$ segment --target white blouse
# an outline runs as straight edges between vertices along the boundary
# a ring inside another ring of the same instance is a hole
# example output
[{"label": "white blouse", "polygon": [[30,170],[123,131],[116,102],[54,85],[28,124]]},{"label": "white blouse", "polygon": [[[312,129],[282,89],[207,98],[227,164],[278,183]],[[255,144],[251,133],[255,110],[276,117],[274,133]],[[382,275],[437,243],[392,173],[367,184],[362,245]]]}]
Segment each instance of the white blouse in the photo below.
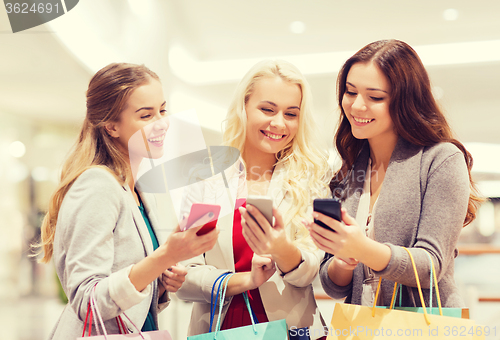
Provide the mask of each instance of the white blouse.
[{"label": "white blouse", "polygon": [[[371,214],[369,211],[370,207],[371,191],[370,187],[371,177],[371,159],[369,159],[364,184],[363,192],[360,198],[355,220],[361,228],[363,228],[366,234],[369,238],[374,239],[374,233],[373,222],[378,198],[373,207]],[[361,304],[364,306],[373,306],[374,300],[379,279],[373,272],[371,269],[363,264],[364,274],[363,288],[361,300]]]}]

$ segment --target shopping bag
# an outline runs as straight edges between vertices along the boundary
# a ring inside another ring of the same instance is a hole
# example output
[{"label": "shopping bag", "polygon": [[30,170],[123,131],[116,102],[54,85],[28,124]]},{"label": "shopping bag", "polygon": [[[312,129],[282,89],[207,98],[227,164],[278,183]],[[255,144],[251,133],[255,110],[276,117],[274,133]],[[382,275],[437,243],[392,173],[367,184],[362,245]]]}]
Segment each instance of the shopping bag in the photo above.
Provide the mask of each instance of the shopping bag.
[{"label": "shopping bag", "polygon": [[257,340],[273,340],[288,339],[288,332],[286,322],[283,318],[283,320],[274,321],[230,329],[202,334],[193,336],[186,338],[189,340],[244,340],[248,339]]},{"label": "shopping bag", "polygon": [[[402,291],[402,285],[397,283],[397,287],[395,292],[393,295],[391,306],[381,306],[377,306],[377,308],[391,309],[391,307],[394,309],[407,311],[419,313],[423,313],[423,307],[402,307],[401,304],[402,299],[401,295]],[[450,308],[452,307],[445,308],[441,308],[442,315],[452,317],[470,319],[469,308]],[[430,261],[430,296],[433,297],[433,282],[435,275],[434,270],[434,266],[431,255],[425,250],[426,253]],[[440,315],[440,309],[432,306],[432,297],[429,302],[429,307],[425,307],[428,314]],[[400,293],[399,298],[399,304],[397,307],[395,304],[395,298],[398,294],[398,292]],[[439,294],[437,290],[436,295]],[[438,305],[440,302],[438,300]]]},{"label": "shopping bag", "polygon": [[[470,319],[469,308],[448,308],[442,307],[442,313],[444,316],[460,318]],[[423,314],[423,307],[401,307],[397,306],[392,309],[419,313]],[[436,307],[426,307],[427,314],[440,315],[440,310]],[[377,306],[377,308],[390,309],[390,306]]]},{"label": "shopping bag", "polygon": [[[336,303],[328,333],[327,340],[342,339],[369,339],[386,337],[401,338],[410,340],[433,339],[450,339],[454,338],[467,339],[484,339],[485,329],[472,320],[453,317],[443,316],[435,274],[434,279],[438,304],[441,315],[434,315],[427,313],[419,280],[418,275],[412,254],[406,249],[410,256],[417,282],[417,286],[422,306],[422,314],[401,310],[376,308],[375,303],[373,307]],[[374,302],[377,301],[380,290],[380,279]],[[393,296],[392,307],[396,288],[396,284]]]},{"label": "shopping bag", "polygon": [[[224,301],[229,279],[233,274],[226,273],[220,276],[215,282],[212,291],[212,300],[214,293],[214,288],[220,277],[221,281],[218,287],[215,301],[218,301],[220,295],[219,308],[219,314],[214,332],[206,333],[188,337],[187,340],[236,340],[234,339],[241,340],[249,339],[256,340],[284,340],[288,339],[288,329],[285,319],[262,323],[258,323],[250,306],[246,292],[243,295],[247,308],[250,314],[252,325],[225,330],[220,331],[221,323],[220,317],[222,313],[223,301]],[[213,306],[211,301],[210,329],[211,331],[215,312],[216,302]]]},{"label": "shopping bag", "polygon": [[[166,330],[141,332],[140,330],[125,313],[122,313],[136,329],[138,333],[131,333],[127,334],[128,332],[120,315],[116,320],[121,334],[107,334],[103,320],[97,306],[95,299],[95,285],[91,293],[91,294],[83,331],[82,337],[77,338],[77,340],[85,340],[91,338],[94,340],[118,340],[122,339],[133,340],[172,340],[170,333]],[[97,318],[104,335],[100,335],[99,327],[97,321],[95,326],[98,335],[92,336],[90,332],[92,325],[92,318],[93,316]],[[87,337],[85,337],[86,326],[89,328]]]}]

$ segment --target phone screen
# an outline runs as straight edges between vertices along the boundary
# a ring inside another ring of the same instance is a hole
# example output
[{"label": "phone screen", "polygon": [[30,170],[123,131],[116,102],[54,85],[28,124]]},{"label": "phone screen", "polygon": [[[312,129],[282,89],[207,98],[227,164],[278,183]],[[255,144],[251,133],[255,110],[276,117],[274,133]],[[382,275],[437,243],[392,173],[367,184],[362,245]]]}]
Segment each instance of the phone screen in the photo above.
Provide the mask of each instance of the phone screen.
[{"label": "phone screen", "polygon": [[[339,200],[333,199],[315,199],[313,203],[313,207],[314,211],[318,212],[335,219],[338,221],[341,221],[341,204]],[[332,230],[329,226],[320,221],[315,219],[315,223],[327,229]]]}]

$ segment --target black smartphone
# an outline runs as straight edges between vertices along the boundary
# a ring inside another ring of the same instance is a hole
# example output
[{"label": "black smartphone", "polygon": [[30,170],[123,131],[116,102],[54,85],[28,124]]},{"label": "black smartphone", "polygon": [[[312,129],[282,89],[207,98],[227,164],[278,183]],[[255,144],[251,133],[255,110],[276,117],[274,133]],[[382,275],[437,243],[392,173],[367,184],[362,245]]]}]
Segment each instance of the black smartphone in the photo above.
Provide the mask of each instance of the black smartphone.
[{"label": "black smartphone", "polygon": [[[335,219],[338,221],[341,221],[341,202],[336,199],[328,198],[326,199],[315,199],[313,202],[313,210]],[[329,226],[320,221],[315,219],[314,222],[319,225],[326,229],[333,230]]]}]

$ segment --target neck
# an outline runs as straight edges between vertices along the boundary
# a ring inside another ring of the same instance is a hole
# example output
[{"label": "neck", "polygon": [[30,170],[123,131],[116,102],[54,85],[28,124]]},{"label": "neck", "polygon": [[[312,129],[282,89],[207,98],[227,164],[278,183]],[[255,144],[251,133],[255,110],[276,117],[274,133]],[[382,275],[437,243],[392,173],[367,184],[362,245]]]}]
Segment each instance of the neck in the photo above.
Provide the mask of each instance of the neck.
[{"label": "neck", "polygon": [[274,168],[276,161],[276,157],[274,154],[259,152],[254,152],[246,148],[245,148],[242,154],[242,157],[245,162],[247,174],[246,179],[255,181],[264,180],[270,181],[271,179]]},{"label": "neck", "polygon": [[370,157],[372,161],[372,168],[376,168],[382,166],[387,169],[390,160],[394,149],[396,145],[399,137],[395,134],[391,134],[387,136],[379,136],[382,138],[373,139],[369,140],[370,152]]},{"label": "neck", "polygon": [[127,183],[130,188],[131,191],[134,192],[135,186],[135,180],[137,176],[138,172],[139,166],[142,160],[142,158],[138,158],[130,157],[128,155],[125,157],[128,162],[129,166],[128,172],[129,170],[128,177],[128,183]]}]

